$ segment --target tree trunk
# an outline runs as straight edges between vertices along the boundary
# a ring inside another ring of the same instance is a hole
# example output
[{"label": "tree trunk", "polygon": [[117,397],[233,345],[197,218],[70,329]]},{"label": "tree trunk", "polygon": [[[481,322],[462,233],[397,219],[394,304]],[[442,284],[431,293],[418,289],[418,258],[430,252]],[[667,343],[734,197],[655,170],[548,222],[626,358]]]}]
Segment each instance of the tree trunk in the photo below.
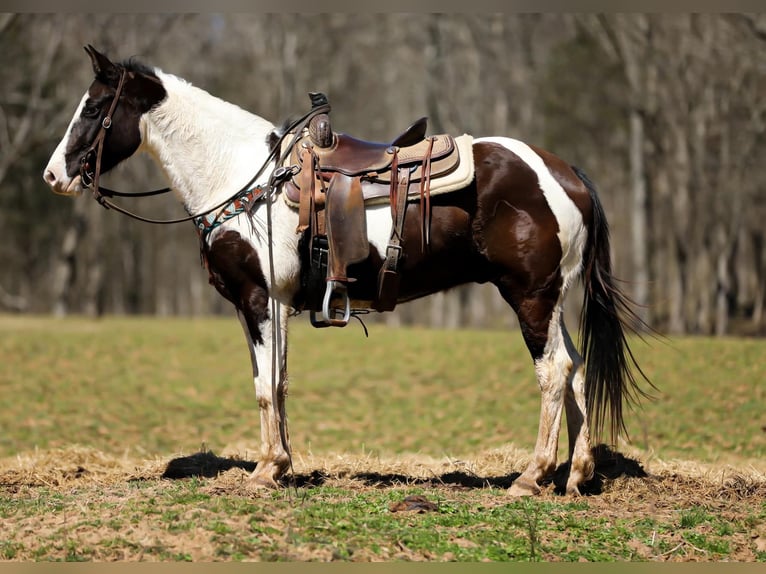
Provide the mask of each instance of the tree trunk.
[{"label": "tree trunk", "polygon": [[649,261],[647,231],[648,227],[648,197],[645,164],[644,141],[644,123],[641,114],[635,109],[630,111],[630,162],[632,207],[631,214],[631,221],[634,288],[633,297],[637,304],[636,313],[644,322],[648,322],[649,284]]},{"label": "tree trunk", "polygon": [[71,221],[64,233],[58,257],[54,265],[52,276],[52,313],[59,318],[69,313],[69,302],[68,295],[74,283],[75,273],[76,256],[80,242],[87,229],[87,221],[86,216],[87,206],[86,202],[88,198],[78,198],[75,204]]}]

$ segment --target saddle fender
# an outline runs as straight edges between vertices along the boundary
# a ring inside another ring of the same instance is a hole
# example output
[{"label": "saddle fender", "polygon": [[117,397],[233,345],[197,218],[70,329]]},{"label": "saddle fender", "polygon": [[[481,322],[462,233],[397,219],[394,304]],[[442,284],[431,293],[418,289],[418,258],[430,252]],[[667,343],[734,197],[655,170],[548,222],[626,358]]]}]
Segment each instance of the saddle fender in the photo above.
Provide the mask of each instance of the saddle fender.
[{"label": "saddle fender", "polygon": [[325,224],[329,247],[328,260],[328,281],[352,282],[356,279],[347,277],[347,266],[365,260],[369,255],[369,246],[366,225],[365,208],[360,179],[335,172],[330,180],[325,201]]}]

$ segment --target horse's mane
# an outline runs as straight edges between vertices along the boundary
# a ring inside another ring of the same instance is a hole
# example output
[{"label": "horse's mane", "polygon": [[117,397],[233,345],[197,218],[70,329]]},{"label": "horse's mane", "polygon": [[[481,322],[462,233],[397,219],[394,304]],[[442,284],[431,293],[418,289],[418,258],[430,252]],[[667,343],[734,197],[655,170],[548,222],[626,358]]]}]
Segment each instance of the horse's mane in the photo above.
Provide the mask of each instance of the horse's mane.
[{"label": "horse's mane", "polygon": [[136,57],[131,57],[127,59],[122,61],[117,65],[124,67],[127,71],[150,76],[157,78],[154,68],[150,67],[136,59]]}]

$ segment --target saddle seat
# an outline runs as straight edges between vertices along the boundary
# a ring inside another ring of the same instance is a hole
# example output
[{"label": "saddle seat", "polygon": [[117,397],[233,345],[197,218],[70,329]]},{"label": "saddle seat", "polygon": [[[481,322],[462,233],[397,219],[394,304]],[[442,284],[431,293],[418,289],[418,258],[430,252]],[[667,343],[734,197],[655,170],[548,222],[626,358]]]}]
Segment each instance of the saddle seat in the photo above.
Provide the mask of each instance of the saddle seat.
[{"label": "saddle seat", "polygon": [[412,124],[390,143],[368,141],[359,139],[343,133],[337,133],[333,134],[331,145],[326,147],[314,146],[314,150],[320,160],[320,166],[323,171],[338,172],[351,176],[363,174],[387,169],[391,164],[394,152],[398,148],[410,148],[416,146],[424,141],[427,128],[427,117],[423,117]]}]

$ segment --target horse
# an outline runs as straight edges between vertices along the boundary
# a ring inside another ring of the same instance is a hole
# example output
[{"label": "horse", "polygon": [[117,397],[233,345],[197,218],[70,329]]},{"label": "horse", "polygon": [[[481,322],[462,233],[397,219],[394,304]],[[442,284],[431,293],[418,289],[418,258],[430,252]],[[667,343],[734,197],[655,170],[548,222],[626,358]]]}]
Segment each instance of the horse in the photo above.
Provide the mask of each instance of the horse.
[{"label": "horse", "polygon": [[[590,439],[610,430],[612,438],[627,434],[622,407],[635,405],[646,394],[638,383],[643,374],[628,345],[627,333],[635,328],[633,305],[612,273],[608,222],[594,185],[583,172],[552,153],[510,137],[483,137],[472,140],[473,179],[464,187],[429,199],[429,246],[424,250],[418,225],[424,214],[420,202],[407,201],[401,241],[402,258],[397,303],[412,300],[472,282],[493,284],[518,317],[521,332],[533,362],[541,397],[538,435],[531,460],[507,491],[512,496],[540,494],[542,482],[555,472],[562,413],[566,411],[569,455],[565,494],[578,496],[582,485],[594,477],[595,463]],[[163,171],[171,189],[189,214],[208,214],[247,189],[255,178],[266,182],[278,167],[272,148],[280,126],[217,97],[179,77],[132,59],[116,63],[90,46],[86,47],[95,75],[42,175],[54,193],[79,196],[88,187],[99,193],[98,176],[138,153],[148,153]],[[288,318],[299,312],[306,295],[301,280],[307,234],[298,227],[298,211],[282,199],[283,189],[276,184],[271,191],[253,198],[246,212],[229,218],[200,239],[212,285],[234,306],[248,345],[260,418],[261,444],[256,467],[247,480],[251,488],[277,488],[284,484],[292,459],[286,420]],[[358,281],[349,286],[354,308],[368,308],[374,297],[374,279],[383,264],[393,223],[390,205],[372,205],[363,210],[370,255],[357,268]],[[563,307],[566,294],[578,278],[585,285],[579,351],[564,324]]]}]

